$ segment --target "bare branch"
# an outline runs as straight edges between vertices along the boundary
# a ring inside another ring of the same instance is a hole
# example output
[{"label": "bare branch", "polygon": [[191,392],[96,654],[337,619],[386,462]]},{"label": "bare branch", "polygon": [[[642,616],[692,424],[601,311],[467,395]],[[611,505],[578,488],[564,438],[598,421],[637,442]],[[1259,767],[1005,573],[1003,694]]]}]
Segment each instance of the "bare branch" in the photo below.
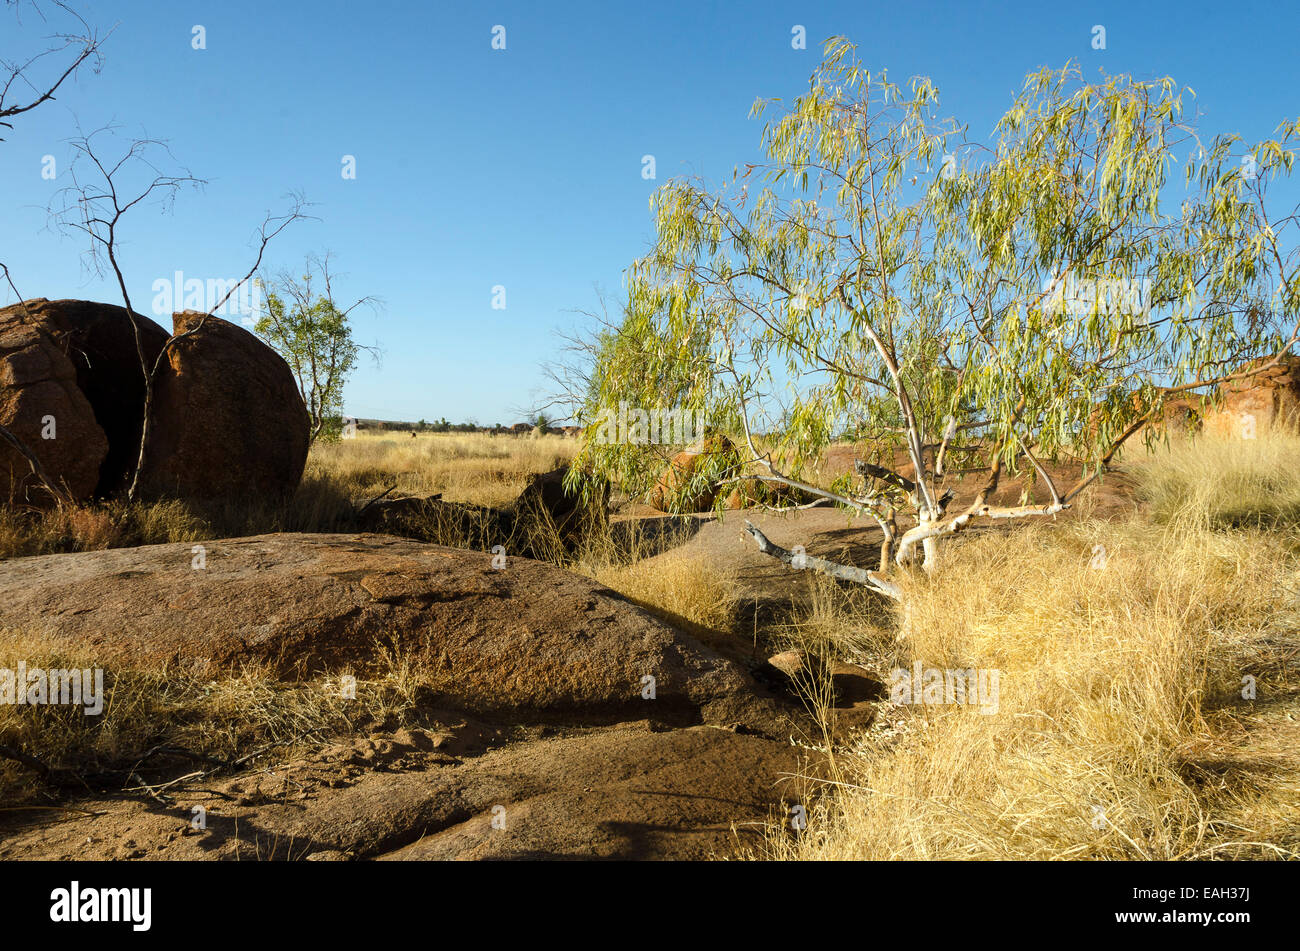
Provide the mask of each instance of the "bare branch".
[{"label": "bare branch", "polygon": [[770,541],[761,530],[746,519],[745,529],[754,539],[758,546],[758,550],[796,568],[806,568],[842,580],[864,585],[896,601],[902,601],[902,590],[899,586],[880,577],[877,573],[804,554],[796,556],[788,550]]},{"label": "bare branch", "polygon": [[164,172],[152,154],[156,153],[169,162],[175,161],[165,141],[147,138],[131,140],[115,162],[104,159],[98,137],[114,134],[115,128],[107,125],[71,141],[76,155],[68,173],[73,183],[60,191],[49,206],[53,225],[89,236],[89,259],[101,274],[107,266],[115,279],[133,331],[137,357],[145,384],[142,427],[136,462],[127,493],[128,501],[137,499],[150,433],[155,381],[172,347],[200,330],[208,317],[218,310],[259,271],[268,244],[294,222],[306,218],[307,203],[300,194],[290,194],[290,210],[278,216],[268,212],[258,231],[259,240],[253,265],[193,327],[168,338],[151,364],[145,351],[141,327],[134,310],[120,258],[120,227],[126,214],[147,202],[170,208],[182,187],[200,188],[207,183],[186,171]]},{"label": "bare branch", "polygon": [[[101,47],[111,34],[112,30],[102,36],[87,24],[86,20],[62,0],[54,0],[52,5],[76,21],[75,32],[61,32],[53,35],[47,48],[21,63],[0,62],[0,74],[5,74],[0,82],[0,126],[12,129],[14,124],[6,120],[31,111],[45,103],[55,100],[55,95],[63,84],[87,64],[97,74],[102,67]],[[36,80],[32,75],[35,68],[45,57],[54,57],[71,50],[71,57],[63,69],[51,78]],[[28,95],[16,102],[12,101],[16,86],[22,86]],[[33,7],[42,20],[46,19],[35,1]],[[21,9],[20,3],[11,4]]]}]

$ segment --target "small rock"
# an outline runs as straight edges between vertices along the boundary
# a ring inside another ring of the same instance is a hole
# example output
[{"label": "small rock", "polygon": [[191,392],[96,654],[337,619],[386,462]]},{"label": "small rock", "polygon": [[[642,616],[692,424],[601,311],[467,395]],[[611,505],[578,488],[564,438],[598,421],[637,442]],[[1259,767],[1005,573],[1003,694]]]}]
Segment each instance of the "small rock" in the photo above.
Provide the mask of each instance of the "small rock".
[{"label": "small rock", "polygon": [[797,675],[804,665],[802,652],[795,650],[787,650],[773,655],[768,658],[768,663],[791,678]]}]

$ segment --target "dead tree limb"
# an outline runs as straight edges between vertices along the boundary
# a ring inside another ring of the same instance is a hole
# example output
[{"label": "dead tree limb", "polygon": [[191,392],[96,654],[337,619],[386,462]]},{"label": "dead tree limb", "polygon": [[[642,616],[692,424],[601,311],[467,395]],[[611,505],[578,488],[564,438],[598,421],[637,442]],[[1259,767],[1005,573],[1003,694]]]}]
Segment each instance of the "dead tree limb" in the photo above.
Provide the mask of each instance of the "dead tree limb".
[{"label": "dead tree limb", "polygon": [[371,507],[378,503],[397,488],[397,483],[394,483],[381,493],[368,501],[358,510],[357,515],[359,517],[363,516]]},{"label": "dead tree limb", "polygon": [[22,456],[28,463],[32,472],[45,488],[54,498],[59,506],[71,506],[76,503],[71,494],[61,487],[50,477],[37,457],[26,446],[19,437],[6,427],[0,425],[0,438]]},{"label": "dead tree limb", "polygon": [[[308,217],[304,212],[307,203],[303,196],[291,193],[292,208],[285,215],[275,216],[268,212],[259,230],[259,243],[254,263],[240,280],[188,330],[169,337],[160,350],[151,368],[147,366],[142,349],[140,355],[142,368],[145,372],[146,388],[142,417],[142,428],[136,464],[127,494],[128,500],[134,501],[137,497],[144,468],[149,437],[156,377],[167,358],[168,351],[181,341],[199,332],[208,318],[220,310],[237,290],[254,277],[260,267],[268,244],[291,224]],[[125,285],[116,257],[114,244],[110,241],[106,245],[109,258],[130,311]],[[111,175],[106,177],[111,182]]]},{"label": "dead tree limb", "polygon": [[857,473],[865,478],[873,478],[877,479],[902,490],[910,496],[914,495],[916,491],[916,484],[910,479],[882,466],[858,459],[854,461]]},{"label": "dead tree limb", "polygon": [[[169,337],[150,365],[119,255],[121,247],[119,230],[124,218],[134,207],[153,202],[168,210],[183,187],[202,188],[207,183],[183,169],[173,175],[160,171],[152,153],[175,162],[165,141],[147,138],[132,140],[117,162],[103,158],[104,151],[96,141],[97,136],[113,132],[113,126],[105,126],[72,140],[75,157],[67,173],[72,184],[60,190],[49,206],[50,217],[66,231],[83,233],[89,240],[88,256],[96,271],[114,277],[134,334],[137,357],[145,384],[141,431],[135,464],[127,492],[128,502],[137,500],[149,442],[156,379],[170,352],[178,343],[200,331],[207,318],[222,308],[231,297],[259,271],[268,244],[294,222],[305,218],[306,201],[301,195],[290,193],[291,207],[284,215],[266,214],[258,232],[259,242],[254,262],[244,276],[188,330]],[[143,168],[145,177],[133,185],[124,185],[123,179]]]},{"label": "dead tree limb", "polygon": [[[65,32],[54,34],[50,46],[22,62],[0,62],[0,72],[8,74],[0,78],[0,126],[12,130],[13,124],[7,120],[35,109],[45,103],[55,101],[56,93],[65,82],[87,64],[96,74],[102,66],[101,47],[112,31],[103,36],[89,26],[83,17],[62,0],[54,0],[52,5],[65,13],[79,24],[80,32]],[[50,74],[45,80],[37,80],[31,75],[38,63],[47,56],[57,56],[67,50],[74,50],[64,69],[56,74]],[[15,102],[13,97],[20,89],[26,91],[21,99]],[[44,16],[38,5],[33,4],[34,11],[44,20]],[[11,0],[10,6],[20,6]]]},{"label": "dead tree limb", "polygon": [[797,556],[788,550],[770,541],[760,529],[746,519],[744,528],[756,541],[758,550],[798,569],[809,569],[838,579],[864,585],[894,600],[902,601],[902,589],[897,585],[887,581],[874,572],[834,562],[814,556],[803,554]]},{"label": "dead tree limb", "polygon": [[0,757],[6,758],[19,763],[38,773],[43,778],[48,778],[52,772],[52,768],[38,758],[6,744],[0,744]]}]

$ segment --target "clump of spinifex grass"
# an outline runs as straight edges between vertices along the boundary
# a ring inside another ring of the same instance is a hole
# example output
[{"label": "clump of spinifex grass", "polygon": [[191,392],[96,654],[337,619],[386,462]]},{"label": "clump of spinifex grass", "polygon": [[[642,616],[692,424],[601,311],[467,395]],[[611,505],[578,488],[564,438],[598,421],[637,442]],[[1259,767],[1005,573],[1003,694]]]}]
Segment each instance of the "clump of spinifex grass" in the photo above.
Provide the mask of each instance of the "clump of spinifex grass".
[{"label": "clump of spinifex grass", "polygon": [[1219,529],[1253,526],[1267,528],[1300,524],[1300,435],[1281,429],[1257,439],[1222,438],[1206,435],[1171,440],[1168,450],[1147,454],[1137,449],[1128,452],[1124,461],[1136,474],[1140,494],[1149,504],[1155,519],[1167,524]]},{"label": "clump of spinifex grass", "polygon": [[694,633],[732,633],[737,617],[738,596],[734,574],[698,559],[665,556],[660,558],[635,560],[628,564],[588,562],[579,566],[579,570],[662,618]]}]

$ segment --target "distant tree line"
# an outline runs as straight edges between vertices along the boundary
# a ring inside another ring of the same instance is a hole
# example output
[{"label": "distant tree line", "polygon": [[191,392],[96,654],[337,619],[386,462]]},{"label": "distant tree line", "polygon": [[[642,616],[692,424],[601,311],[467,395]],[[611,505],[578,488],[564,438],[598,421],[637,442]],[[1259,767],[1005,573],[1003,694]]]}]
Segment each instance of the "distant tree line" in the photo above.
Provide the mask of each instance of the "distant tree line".
[{"label": "distant tree line", "polygon": [[530,433],[536,429],[551,434],[563,434],[566,429],[552,425],[545,415],[538,414],[528,421],[516,423],[509,427],[498,422],[490,426],[483,425],[472,419],[461,423],[453,423],[444,417],[433,422],[423,419],[413,422],[408,421],[359,418],[335,415],[326,418],[325,432],[335,434],[341,432],[345,419],[354,419],[358,429],[363,430],[427,433],[469,433],[510,434]]}]

